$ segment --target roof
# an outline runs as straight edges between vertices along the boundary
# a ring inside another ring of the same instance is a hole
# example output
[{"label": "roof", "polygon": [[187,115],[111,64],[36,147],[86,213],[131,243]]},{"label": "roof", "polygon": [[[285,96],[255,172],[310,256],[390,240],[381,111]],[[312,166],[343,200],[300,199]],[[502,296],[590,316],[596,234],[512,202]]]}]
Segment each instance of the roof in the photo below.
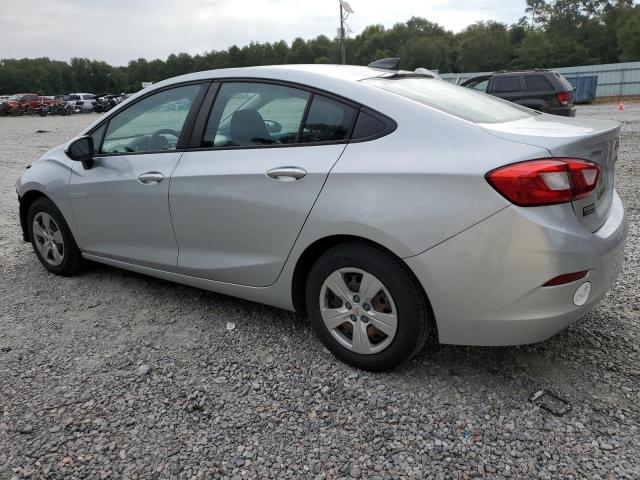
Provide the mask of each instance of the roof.
[{"label": "roof", "polygon": [[267,78],[294,81],[298,78],[316,78],[321,77],[352,81],[379,76],[387,72],[383,70],[362,66],[315,64],[297,64],[291,65],[260,66],[219,69],[196,72],[168,79],[156,85],[216,78],[239,78],[246,77]]},{"label": "roof", "polygon": [[160,82],[137,93],[144,92],[178,83],[219,78],[238,78],[263,79],[289,82],[312,86],[339,94],[358,86],[360,80],[376,77],[395,78],[402,76],[429,76],[418,73],[407,71],[392,71],[364,66],[325,64],[297,64],[291,65],[258,66],[210,70],[192,73],[168,79]]}]

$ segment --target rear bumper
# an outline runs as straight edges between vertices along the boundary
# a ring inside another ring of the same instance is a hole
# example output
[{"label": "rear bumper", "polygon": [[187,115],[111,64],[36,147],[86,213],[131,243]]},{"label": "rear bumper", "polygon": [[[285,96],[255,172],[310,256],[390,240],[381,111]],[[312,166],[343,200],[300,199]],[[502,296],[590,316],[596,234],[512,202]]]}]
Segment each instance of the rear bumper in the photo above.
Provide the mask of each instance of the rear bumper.
[{"label": "rear bumper", "polygon": [[[515,345],[542,341],[568,326],[597,305],[616,279],[622,265],[628,227],[623,206],[615,192],[608,220],[598,232],[592,233],[579,224],[570,204],[533,208],[509,207],[441,244],[417,256],[404,259],[422,284],[431,302],[438,328],[440,343],[474,345]],[[551,287],[541,287],[545,282],[559,275],[589,270],[587,277],[572,283]],[[591,290],[585,305],[577,306],[573,302],[574,293],[586,281],[590,282]]]},{"label": "rear bumper", "polygon": [[571,117],[575,117],[576,113],[576,111],[575,107],[571,106],[564,106],[566,107],[549,108],[549,112],[548,113],[561,116]]}]

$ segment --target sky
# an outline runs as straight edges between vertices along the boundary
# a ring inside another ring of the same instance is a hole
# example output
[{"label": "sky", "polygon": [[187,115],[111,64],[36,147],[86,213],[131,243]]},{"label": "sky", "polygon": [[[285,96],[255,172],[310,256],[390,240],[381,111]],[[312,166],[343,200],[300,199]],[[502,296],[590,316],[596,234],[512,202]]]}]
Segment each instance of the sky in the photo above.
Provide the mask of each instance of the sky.
[{"label": "sky", "polygon": [[[115,65],[123,65],[136,58],[165,58],[172,53],[186,52],[192,54],[225,49],[232,45],[243,46],[253,41],[258,42],[285,40],[290,43],[296,37],[307,39],[323,34],[333,39],[338,25],[338,0],[0,0],[0,58],[46,57],[62,60],[79,57],[103,60]],[[415,16],[423,17],[456,32],[479,20],[496,20],[511,24],[524,15],[525,0],[348,0],[355,13],[347,21],[355,35],[371,24],[382,24],[387,27]]]}]

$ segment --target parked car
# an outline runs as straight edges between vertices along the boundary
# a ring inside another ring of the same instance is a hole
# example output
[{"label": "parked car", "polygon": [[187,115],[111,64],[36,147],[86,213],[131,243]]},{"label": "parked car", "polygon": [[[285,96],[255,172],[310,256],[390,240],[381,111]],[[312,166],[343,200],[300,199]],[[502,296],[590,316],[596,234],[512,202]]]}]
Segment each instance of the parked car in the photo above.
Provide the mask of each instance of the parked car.
[{"label": "parked car", "polygon": [[60,115],[64,116],[73,113],[73,107],[67,103],[65,96],[61,95],[42,97],[43,100],[40,105],[38,112],[40,116],[55,115]]},{"label": "parked car", "polygon": [[10,97],[10,95],[0,95],[0,116],[4,116],[8,114],[7,113],[5,109],[5,105],[8,100]]},{"label": "parked car", "polygon": [[25,114],[31,115],[36,114],[42,100],[39,95],[31,93],[23,93],[12,95],[4,102],[4,112],[9,115],[19,116]]},{"label": "parked car", "polygon": [[93,108],[96,97],[94,94],[86,93],[73,93],[68,95],[67,102],[71,104],[76,105],[81,108],[83,112],[89,112],[93,111]]},{"label": "parked car", "polygon": [[[613,183],[620,125],[614,122],[552,117],[417,73],[351,66],[297,65],[213,70],[165,80],[139,92],[85,128],[78,137],[49,151],[25,170],[16,184],[23,235],[46,270],[61,275],[75,275],[90,260],[291,310],[305,311],[321,341],[339,358],[356,367],[374,371],[392,368],[414,356],[430,336],[445,344],[506,345],[543,341],[594,308],[612,285],[621,267],[628,228],[623,206]],[[164,106],[187,104],[188,108],[176,110]]]},{"label": "parked car", "polygon": [[493,95],[541,112],[571,117],[575,116],[574,99],[574,88],[566,78],[557,72],[537,69],[527,71],[499,72],[489,75],[476,76],[462,83],[462,86]]},{"label": "parked car", "polygon": [[93,108],[95,112],[102,113],[107,112],[126,99],[125,94],[121,94],[117,95],[113,94],[104,94],[100,95],[97,95],[94,103]]}]

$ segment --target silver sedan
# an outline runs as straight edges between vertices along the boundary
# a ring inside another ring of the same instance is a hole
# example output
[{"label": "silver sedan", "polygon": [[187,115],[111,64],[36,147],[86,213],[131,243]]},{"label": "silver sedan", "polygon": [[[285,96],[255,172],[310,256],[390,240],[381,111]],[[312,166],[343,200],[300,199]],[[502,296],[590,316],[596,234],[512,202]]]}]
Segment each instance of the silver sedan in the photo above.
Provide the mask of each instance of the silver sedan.
[{"label": "silver sedan", "polygon": [[26,169],[17,183],[23,234],[46,269],[62,276],[79,272],[87,261],[94,261],[209,290],[306,313],[323,344],[340,359],[359,368],[376,371],[392,368],[412,358],[430,337],[445,344],[506,345],[543,341],[596,306],[620,271],[628,226],[613,180],[620,126],[612,122],[560,118],[540,113],[421,74],[364,67],[312,65],[244,68],[201,72],[163,81],[134,95],[81,132],[80,136],[46,153]]}]

